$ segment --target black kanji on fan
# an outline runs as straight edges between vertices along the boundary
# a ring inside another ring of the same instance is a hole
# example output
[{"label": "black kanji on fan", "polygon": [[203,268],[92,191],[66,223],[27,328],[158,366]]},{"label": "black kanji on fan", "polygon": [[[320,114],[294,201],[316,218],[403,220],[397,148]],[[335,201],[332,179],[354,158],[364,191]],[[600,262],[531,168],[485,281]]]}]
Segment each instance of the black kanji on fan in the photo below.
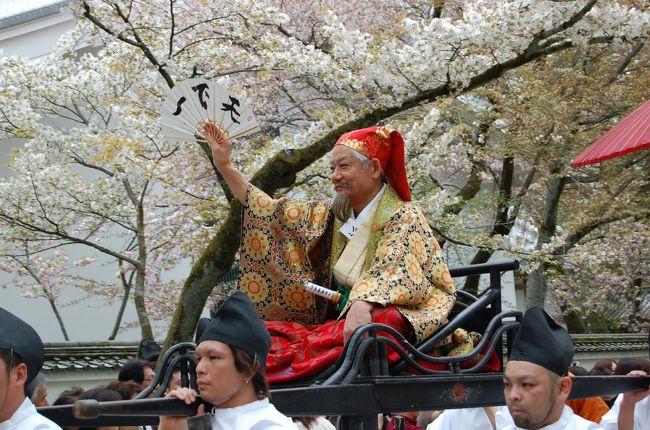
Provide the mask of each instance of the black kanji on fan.
[{"label": "black kanji on fan", "polygon": [[186,100],[186,98],[185,97],[181,97],[177,102],[177,108],[173,115],[176,116],[180,115],[182,111],[182,107],[181,106]]},{"label": "black kanji on fan", "polygon": [[239,100],[233,96],[229,96],[231,102],[230,104],[224,103],[222,103],[223,108],[222,106],[221,110],[224,111],[228,112],[229,111],[231,116],[231,120],[235,123],[240,124],[240,120],[239,122],[235,117],[235,114],[238,118],[240,115],[235,106],[239,107],[240,103]]},{"label": "black kanji on fan", "polygon": [[193,92],[198,92],[199,101],[200,101],[202,107],[203,107],[206,111],[208,107],[207,105],[207,101],[203,100],[205,95],[205,98],[209,98],[209,94],[206,92],[209,88],[207,83],[202,83],[192,87]]}]

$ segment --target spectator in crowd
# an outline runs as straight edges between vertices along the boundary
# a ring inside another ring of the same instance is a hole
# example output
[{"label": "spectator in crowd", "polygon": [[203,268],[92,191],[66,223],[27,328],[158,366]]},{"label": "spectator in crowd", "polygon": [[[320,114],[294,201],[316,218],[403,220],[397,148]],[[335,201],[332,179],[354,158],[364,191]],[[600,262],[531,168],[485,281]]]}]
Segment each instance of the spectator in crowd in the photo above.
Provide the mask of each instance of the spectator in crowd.
[{"label": "spectator in crowd", "polygon": [[[113,381],[106,386],[106,389],[115,391],[121,396],[122,400],[130,400],[134,398],[142,389],[141,385],[134,381]],[[151,426],[132,426],[128,427],[122,426],[118,430],[151,430]]]},{"label": "spectator in crowd", "polygon": [[52,406],[58,406],[65,405],[74,404],[75,401],[79,400],[80,396],[84,393],[84,389],[81,387],[75,386],[70,389],[62,391],[59,396]]},{"label": "spectator in crowd", "polygon": [[[57,406],[70,405],[75,403],[81,396],[84,392],[83,388],[78,386],[74,386],[70,389],[62,391],[59,396],[51,406]],[[79,427],[67,427],[63,430],[79,430]]]},{"label": "spectator in crowd", "polygon": [[[109,389],[104,386],[99,386],[87,390],[81,395],[79,400],[92,399],[96,400],[100,402],[109,401],[118,401],[123,400],[122,395],[115,390]],[[118,426],[100,426],[98,427],[80,427],[80,430],[120,430]]]},{"label": "spectator in crowd", "polygon": [[[111,389],[117,392],[122,396],[123,400],[130,400],[136,397],[137,394],[143,390],[142,386],[134,381],[113,381],[106,386],[107,389]],[[151,426],[141,426],[127,427],[121,426],[119,430],[151,430]]]},{"label": "spectator in crowd", "polygon": [[165,391],[165,395],[174,390],[181,387],[181,370],[179,369],[174,369],[174,370],[171,377],[167,387]]},{"label": "spectator in crowd", "polygon": [[502,430],[527,429],[554,429],[589,430],[602,429],[598,425],[574,414],[572,410],[565,403],[571,391],[572,383],[568,370],[573,358],[573,346],[568,332],[560,326],[542,309],[533,307],[524,314],[520,327],[515,337],[510,355],[504,373],[504,395],[509,415],[500,410],[495,413],[496,428]]},{"label": "spectator in crowd", "polygon": [[602,418],[609,410],[609,408],[605,402],[601,397],[592,397],[588,398],[569,400],[566,403],[573,411],[577,415],[589,421],[600,423]]},{"label": "spectator in crowd", "polygon": [[118,381],[133,381],[141,385],[143,389],[148,387],[155,377],[155,373],[153,369],[153,363],[138,359],[133,359],[124,363],[118,374]]},{"label": "spectator in crowd", "polygon": [[612,375],[616,371],[617,365],[617,361],[613,359],[609,358],[607,359],[600,359],[595,363],[590,372],[590,374],[595,375]]},{"label": "spectator in crowd", "polygon": [[109,383],[105,388],[115,391],[119,393],[123,400],[128,400],[132,399],[143,389],[141,385],[134,381],[114,381]]},{"label": "spectator in crowd", "polygon": [[[601,359],[597,361],[589,372],[590,375],[613,375],[617,367],[617,361],[613,359],[609,358],[607,359]],[[616,398],[616,395],[605,395],[600,397],[606,404],[610,408],[611,408]]]},{"label": "spectator in crowd", "polygon": [[578,366],[571,366],[569,369],[569,373],[573,376],[584,376],[589,374],[589,370],[588,372],[584,367]]},{"label": "spectator in crowd", "polygon": [[41,339],[33,328],[23,321],[4,309],[0,307],[0,429],[23,430],[62,430],[57,424],[39,414],[31,400],[26,395],[26,387],[38,374],[44,362],[44,349]]},{"label": "spectator in crowd", "polygon": [[49,406],[49,403],[47,399],[48,391],[47,393],[46,381],[45,377],[41,371],[36,376],[30,383],[26,385],[25,391],[26,395],[32,402],[36,407],[40,407]]},{"label": "spectator in crowd", "polygon": [[[217,309],[209,321],[202,320],[197,330],[196,365],[197,384],[200,391],[202,400],[213,405],[211,413],[200,418],[214,429],[245,430],[251,429],[262,430],[297,429],[291,419],[279,413],[269,401],[269,388],[264,372],[271,341],[270,335],[248,296],[241,292],[237,292],[224,301]],[[178,430],[187,428],[187,418],[165,416],[160,418],[159,430]],[[190,404],[197,400],[197,393],[189,388],[179,388],[166,395],[170,397],[175,396]],[[198,414],[205,413],[205,407],[200,405]]]},{"label": "spectator in crowd", "polygon": [[646,373],[650,374],[650,359],[646,358],[624,358],[619,361],[618,366],[614,374],[619,376],[626,375],[633,371],[638,370],[642,371]]}]

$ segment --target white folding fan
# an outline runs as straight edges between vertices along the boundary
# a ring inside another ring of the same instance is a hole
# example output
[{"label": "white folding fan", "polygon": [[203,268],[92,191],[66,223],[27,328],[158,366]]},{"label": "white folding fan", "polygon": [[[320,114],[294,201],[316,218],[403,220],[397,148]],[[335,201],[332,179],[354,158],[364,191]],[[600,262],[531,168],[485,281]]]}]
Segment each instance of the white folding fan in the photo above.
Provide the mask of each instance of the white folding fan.
[{"label": "white folding fan", "polygon": [[219,83],[201,78],[192,78],[175,85],[170,91],[163,105],[160,121],[163,134],[168,140],[177,141],[195,141],[197,135],[203,135],[203,125],[208,122],[213,123],[228,135],[231,139],[244,136],[260,128],[251,109]]}]

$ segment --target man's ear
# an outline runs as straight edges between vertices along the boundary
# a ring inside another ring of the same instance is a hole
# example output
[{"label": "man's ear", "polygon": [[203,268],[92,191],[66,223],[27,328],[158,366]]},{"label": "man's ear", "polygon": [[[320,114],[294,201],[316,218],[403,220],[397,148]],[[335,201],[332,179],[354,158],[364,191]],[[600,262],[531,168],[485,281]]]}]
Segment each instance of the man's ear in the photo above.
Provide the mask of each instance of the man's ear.
[{"label": "man's ear", "polygon": [[251,368],[248,374],[245,379],[245,382],[248,383],[252,381],[252,380],[260,369],[261,365],[257,359],[255,359]]},{"label": "man's ear", "polygon": [[15,378],[16,385],[21,386],[25,386],[27,382],[28,373],[27,371],[27,367],[25,363],[21,363],[11,370],[12,378]]},{"label": "man's ear", "polygon": [[380,161],[376,158],[371,159],[371,165],[373,170],[372,175],[373,178],[380,178],[382,169]]},{"label": "man's ear", "polygon": [[261,364],[258,358],[256,357],[255,357],[252,369],[251,372],[253,373],[249,376],[252,378],[258,373],[261,367]]},{"label": "man's ear", "polygon": [[558,382],[559,396],[562,400],[563,403],[567,400],[571,391],[572,385],[572,380],[569,376],[565,376],[560,378]]}]

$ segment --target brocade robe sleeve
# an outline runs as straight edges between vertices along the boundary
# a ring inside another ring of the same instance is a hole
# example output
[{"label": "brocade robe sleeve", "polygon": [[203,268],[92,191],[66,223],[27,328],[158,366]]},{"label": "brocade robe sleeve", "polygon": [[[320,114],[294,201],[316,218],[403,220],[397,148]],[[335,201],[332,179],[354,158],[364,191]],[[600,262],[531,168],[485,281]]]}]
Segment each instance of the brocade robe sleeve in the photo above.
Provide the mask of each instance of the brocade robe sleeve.
[{"label": "brocade robe sleeve", "polygon": [[326,300],[305,291],[304,284],[309,280],[325,286],[328,280],[328,267],[331,231],[331,213],[328,203],[318,201],[310,202],[298,201],[287,198],[273,199],[257,188],[251,185],[247,191],[246,199],[243,205],[242,228],[240,251],[240,268],[239,289],[251,298],[261,318],[268,321],[295,321],[307,324],[322,323],[326,318],[328,304]]}]

